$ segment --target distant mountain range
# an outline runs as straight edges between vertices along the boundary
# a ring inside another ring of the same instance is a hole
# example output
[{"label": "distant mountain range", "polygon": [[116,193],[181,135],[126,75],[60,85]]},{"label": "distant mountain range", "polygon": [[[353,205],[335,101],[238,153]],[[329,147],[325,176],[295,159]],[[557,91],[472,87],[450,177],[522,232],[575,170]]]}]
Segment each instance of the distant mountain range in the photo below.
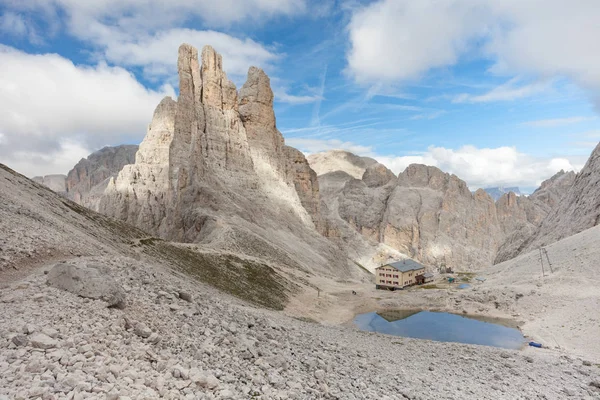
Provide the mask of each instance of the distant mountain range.
[{"label": "distant mountain range", "polygon": [[520,190],[519,187],[491,187],[493,188],[489,188],[483,189],[495,200],[493,201],[498,201],[502,196],[503,195],[512,192],[519,196],[523,194]]}]

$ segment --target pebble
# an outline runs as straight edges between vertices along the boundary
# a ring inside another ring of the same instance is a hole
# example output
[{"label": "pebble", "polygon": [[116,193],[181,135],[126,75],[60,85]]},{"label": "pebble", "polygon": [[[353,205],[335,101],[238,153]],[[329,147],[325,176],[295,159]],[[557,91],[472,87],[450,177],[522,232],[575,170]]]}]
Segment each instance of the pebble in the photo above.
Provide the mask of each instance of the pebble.
[{"label": "pebble", "polygon": [[57,341],[54,339],[42,333],[35,333],[30,336],[30,342],[33,347],[43,349],[49,349],[53,348],[57,346]]}]

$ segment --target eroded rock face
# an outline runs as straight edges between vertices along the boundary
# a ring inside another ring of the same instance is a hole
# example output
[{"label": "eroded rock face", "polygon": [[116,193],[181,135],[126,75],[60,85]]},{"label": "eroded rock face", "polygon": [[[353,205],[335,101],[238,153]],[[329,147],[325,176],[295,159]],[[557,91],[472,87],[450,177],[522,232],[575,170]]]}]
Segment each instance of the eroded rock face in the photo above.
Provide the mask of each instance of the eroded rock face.
[{"label": "eroded rock face", "polygon": [[561,204],[561,196],[568,191],[574,180],[574,173],[562,171],[547,181],[531,196],[519,196],[513,192],[504,193],[496,203],[483,188],[471,194],[465,182],[436,168],[422,165],[411,165],[397,177],[384,166],[376,162],[365,167],[360,179],[353,177],[364,165],[359,157],[341,152],[328,152],[311,155],[309,159],[318,172],[338,168],[337,172],[327,172],[318,176],[323,201],[321,207],[325,218],[326,234],[333,239],[341,238],[356,243],[356,238],[347,232],[349,228],[359,233],[370,242],[380,243],[432,266],[444,265],[459,269],[469,269],[476,270],[514,257],[524,250],[544,219],[555,212],[556,205]]},{"label": "eroded rock face", "polygon": [[65,195],[67,190],[66,176],[61,174],[53,174],[55,175],[37,176],[32,178],[32,180],[47,187],[51,190],[57,193]]},{"label": "eroded rock face", "polygon": [[345,258],[317,231],[323,231],[318,180],[302,153],[285,145],[281,133],[277,130],[273,108],[273,95],[268,76],[258,68],[250,68],[247,81],[241,89],[239,97],[234,84],[228,80],[222,68],[222,57],[209,46],[204,47],[200,61],[196,48],[183,44],[179,50],[178,67],[180,84],[178,101],[166,98],[159,104],[136,158],[135,164],[124,167],[115,180],[109,184],[101,202],[101,212],[129,222],[149,232],[171,240],[201,243],[261,256],[273,256],[276,260],[294,264],[329,267],[346,263]]},{"label": "eroded rock face", "polygon": [[575,180],[576,175],[573,171],[567,172],[561,171],[542,183],[540,187],[531,195],[527,197],[514,195],[509,193],[502,196],[497,203],[497,210],[499,222],[501,223],[505,238],[496,255],[495,263],[503,262],[515,257],[527,249],[538,234],[542,222],[552,214],[556,212],[561,200],[569,191]]},{"label": "eroded rock face", "polygon": [[493,200],[482,189],[472,194],[464,181],[453,175],[447,174],[434,167],[411,165],[395,179],[383,166],[373,165],[366,170],[363,180],[350,180],[345,186],[339,199],[339,215],[365,236],[388,246],[432,266],[446,265],[460,269],[476,269],[491,263],[501,239]]},{"label": "eroded rock face", "polygon": [[501,239],[493,200],[485,191],[479,190],[472,194],[464,181],[455,176],[443,172],[436,168],[422,165],[411,165],[399,176],[395,187],[387,203],[387,207],[380,227],[381,241],[430,265],[444,265],[462,269],[478,269],[491,263]]},{"label": "eroded rock face", "polygon": [[101,265],[97,264],[90,264],[86,266],[80,266],[62,263],[56,265],[49,271],[47,280],[48,285],[77,295],[86,298],[104,300],[110,307],[125,308],[125,293],[119,284],[111,277],[108,269]]},{"label": "eroded rock face", "polygon": [[66,180],[66,185],[67,197],[76,202],[91,209],[98,210],[98,201],[107,185],[111,177],[115,177],[124,166],[133,163],[135,159],[135,155],[138,149],[138,145],[123,145],[114,147],[105,147],[98,151],[93,153],[85,159],[81,159],[68,174]]},{"label": "eroded rock face", "polygon": [[[567,237],[571,236],[600,224],[600,143],[595,149],[584,167],[574,178],[572,174],[559,174],[543,184],[539,191],[535,193],[538,197],[547,199],[549,203],[553,202],[554,206],[548,216],[544,219],[534,237],[522,248],[521,252],[550,244]],[[564,191],[566,192],[562,198],[553,194],[553,188],[554,193]]]}]

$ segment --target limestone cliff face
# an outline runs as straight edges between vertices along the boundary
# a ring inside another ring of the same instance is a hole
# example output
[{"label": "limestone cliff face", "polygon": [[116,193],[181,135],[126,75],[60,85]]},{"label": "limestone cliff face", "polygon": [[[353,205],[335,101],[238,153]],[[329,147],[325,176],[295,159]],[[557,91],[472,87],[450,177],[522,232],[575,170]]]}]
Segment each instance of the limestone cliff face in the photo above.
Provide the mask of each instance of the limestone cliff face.
[{"label": "limestone cliff face", "polygon": [[[350,175],[345,179],[331,172],[320,176],[321,185],[325,187],[338,187],[338,190],[325,190],[325,202],[335,204],[334,212],[329,211],[327,223],[334,224],[337,217],[352,227],[370,241],[379,243],[432,266],[446,265],[464,270],[480,268],[491,264],[502,237],[496,214],[495,205],[491,197],[482,190],[472,194],[464,181],[453,175],[447,174],[434,167],[411,165],[397,177],[381,164],[374,164],[365,169],[362,179],[353,179]],[[338,229],[343,230],[343,224],[337,221]]]},{"label": "limestone cliff face", "polygon": [[389,199],[380,229],[382,242],[402,251],[431,265],[445,265],[463,269],[478,269],[491,263],[500,241],[500,232],[495,211],[495,204],[489,195],[482,190],[472,194],[464,181],[455,176],[443,172],[436,168],[422,165],[410,165],[398,178],[396,186]]},{"label": "limestone cliff face", "polygon": [[[432,266],[444,265],[464,270],[468,269],[477,270],[498,262],[514,257],[537,230],[572,179],[573,173],[561,173],[547,181],[531,196],[518,196],[512,192],[506,193],[496,203],[483,189],[471,194],[465,182],[436,168],[422,165],[411,165],[397,177],[384,166],[376,163],[366,167],[361,179],[354,178],[346,171],[329,172],[319,176],[323,203],[321,207],[326,218],[324,222],[330,237],[346,236],[349,226],[369,241],[380,243]],[[331,154],[310,156],[322,167],[325,159],[328,166],[334,165]],[[355,166],[336,163],[352,172]]]},{"label": "limestone cliff face", "polygon": [[281,133],[277,130],[273,108],[273,95],[268,76],[258,68],[250,68],[247,81],[238,95],[236,88],[223,71],[221,56],[210,46],[204,47],[200,60],[196,48],[184,44],[179,49],[178,63],[179,83],[179,97],[176,101],[166,97],[157,107],[145,138],[140,147],[134,164],[125,166],[114,181],[109,184],[100,203],[100,211],[127,221],[149,232],[171,240],[201,243],[205,245],[275,260],[303,268],[346,269],[348,259],[316,231],[322,229],[318,179],[302,153],[285,145]]},{"label": "limestone cliff face", "polygon": [[32,180],[47,187],[51,190],[60,194],[66,195],[67,188],[66,183],[66,176],[61,174],[52,174],[54,175],[39,176],[33,177]]},{"label": "limestone cliff face", "polygon": [[541,184],[541,186],[529,197],[545,208],[549,212],[552,208],[557,207],[560,201],[571,188],[575,182],[577,175],[576,173],[572,171],[566,172],[562,170]]},{"label": "limestone cliff face", "polygon": [[556,211],[562,197],[568,193],[575,180],[576,174],[572,171],[567,173],[560,171],[556,175],[545,181],[541,185],[533,194],[527,197],[514,195],[514,193],[505,194],[497,202],[497,212],[505,237],[496,255],[495,263],[504,262],[517,256],[526,249],[537,234],[543,221]]},{"label": "limestone cliff face", "polygon": [[[544,196],[555,205],[543,221],[534,236],[520,249],[520,253],[547,245],[600,224],[600,143],[595,149],[584,167],[574,178],[572,184],[568,185],[574,176],[567,174],[561,174],[541,187],[537,197]],[[558,185],[560,191],[567,187],[564,194],[559,201],[549,193],[554,186],[555,190]]]},{"label": "limestone cliff face", "polygon": [[169,154],[174,132],[176,109],[176,102],[167,96],[160,102],[155,111],[151,122],[148,127],[146,136],[140,145],[135,157],[135,162],[123,166],[116,179],[111,178],[99,203],[99,211],[103,213],[125,221],[149,232],[159,232],[166,231],[166,212],[169,189]]},{"label": "limestone cliff face", "polygon": [[66,180],[66,189],[68,197],[72,200],[82,205],[97,211],[98,202],[111,177],[115,177],[123,167],[123,166],[134,162],[136,152],[138,149],[138,145],[122,145],[114,147],[106,147],[89,155],[86,159],[81,159],[68,174]]}]

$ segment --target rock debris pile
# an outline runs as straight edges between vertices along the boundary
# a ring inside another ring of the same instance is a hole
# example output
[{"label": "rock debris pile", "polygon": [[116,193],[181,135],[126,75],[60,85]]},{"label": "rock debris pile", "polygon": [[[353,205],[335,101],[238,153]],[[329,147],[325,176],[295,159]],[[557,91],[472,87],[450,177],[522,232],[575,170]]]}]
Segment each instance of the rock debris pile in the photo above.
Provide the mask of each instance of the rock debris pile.
[{"label": "rock debris pile", "polygon": [[[430,342],[359,332],[349,328],[323,326],[290,318],[278,313],[254,308],[177,274],[124,257],[95,257],[68,261],[77,268],[101,263],[127,294],[126,306],[122,309],[109,308],[103,300],[93,300],[47,285],[49,276],[40,271],[0,291],[0,399],[304,399],[484,399],[599,398],[598,367],[568,357],[542,352],[525,355],[517,351]],[[49,272],[52,266],[42,268]]]}]

